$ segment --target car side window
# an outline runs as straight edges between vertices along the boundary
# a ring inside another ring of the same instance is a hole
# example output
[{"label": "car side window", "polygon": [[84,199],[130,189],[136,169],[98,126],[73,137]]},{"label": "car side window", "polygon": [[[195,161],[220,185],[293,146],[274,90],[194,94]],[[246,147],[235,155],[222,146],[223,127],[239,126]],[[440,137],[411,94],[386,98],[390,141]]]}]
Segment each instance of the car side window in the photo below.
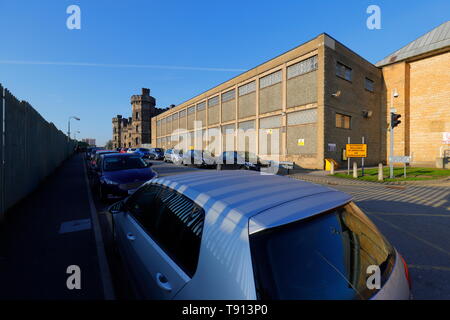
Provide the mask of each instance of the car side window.
[{"label": "car side window", "polygon": [[155,185],[147,185],[138,190],[127,200],[126,205],[126,210],[130,214],[149,232],[155,230],[158,217],[157,214],[156,200],[158,195],[160,191],[159,187]]},{"label": "car side window", "polygon": [[[205,214],[203,209],[197,205],[190,199],[174,190],[166,187],[162,187],[151,184],[149,189],[158,189],[158,192],[143,192],[137,197],[135,202],[138,207],[135,212],[130,210],[131,214],[137,219],[144,229],[152,238],[191,278],[194,274],[197,267],[198,261]],[[145,197],[151,197],[150,204],[148,200],[140,200]]]}]

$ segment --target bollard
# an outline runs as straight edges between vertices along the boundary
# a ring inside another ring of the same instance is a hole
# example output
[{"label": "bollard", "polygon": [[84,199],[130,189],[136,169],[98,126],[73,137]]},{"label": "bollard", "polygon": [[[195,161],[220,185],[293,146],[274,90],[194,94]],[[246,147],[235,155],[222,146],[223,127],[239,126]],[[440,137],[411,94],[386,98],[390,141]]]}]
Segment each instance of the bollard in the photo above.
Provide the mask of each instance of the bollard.
[{"label": "bollard", "polygon": [[357,167],[357,163],[355,162],[353,162],[353,178],[358,178]]},{"label": "bollard", "polygon": [[331,161],[330,171],[330,175],[334,175],[334,163],[335,162]]},{"label": "bollard", "polygon": [[381,163],[379,163],[378,168],[378,181],[383,181],[384,177],[383,176],[383,164]]},{"label": "bollard", "polygon": [[222,170],[222,168],[220,163],[218,163],[216,164],[216,168],[218,171]]}]

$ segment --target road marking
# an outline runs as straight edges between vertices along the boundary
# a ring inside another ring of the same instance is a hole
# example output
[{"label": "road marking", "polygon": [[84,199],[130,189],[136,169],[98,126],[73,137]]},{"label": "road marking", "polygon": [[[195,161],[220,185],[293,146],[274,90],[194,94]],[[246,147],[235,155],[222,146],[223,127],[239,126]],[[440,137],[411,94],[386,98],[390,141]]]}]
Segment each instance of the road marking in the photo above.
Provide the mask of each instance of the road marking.
[{"label": "road marking", "polygon": [[430,270],[446,271],[450,272],[450,267],[439,266],[435,266],[419,265],[412,265],[408,264],[408,268],[418,269],[421,270]]},{"label": "road marking", "polygon": [[114,300],[115,298],[114,289],[113,289],[111,276],[105,252],[104,244],[101,231],[96,209],[93,200],[87,175],[87,172],[85,163],[83,160],[83,166],[85,175],[85,179],[87,190],[90,209],[92,224],[93,224],[94,236],[96,242],[96,246],[99,264],[100,273],[103,287],[104,295],[105,300]]},{"label": "road marking", "polygon": [[363,208],[364,212],[368,213],[370,215],[372,214],[377,215],[381,215],[392,216],[396,215],[401,216],[417,216],[436,217],[441,217],[450,218],[450,214],[417,214],[399,213],[393,213],[377,212],[364,209],[361,205],[361,208]]},{"label": "road marking", "polygon": [[74,220],[62,223],[59,230],[59,234],[62,234],[67,233],[80,231],[87,230],[91,229],[91,220],[89,219],[83,219],[79,220]]},{"label": "road marking", "polygon": [[386,221],[386,220],[381,218],[376,215],[373,215],[373,217],[389,225],[393,228],[402,232],[426,244],[429,246],[450,256],[450,252],[444,249],[443,249],[436,245],[428,241],[417,236],[412,233],[402,229],[395,225],[390,222]]}]

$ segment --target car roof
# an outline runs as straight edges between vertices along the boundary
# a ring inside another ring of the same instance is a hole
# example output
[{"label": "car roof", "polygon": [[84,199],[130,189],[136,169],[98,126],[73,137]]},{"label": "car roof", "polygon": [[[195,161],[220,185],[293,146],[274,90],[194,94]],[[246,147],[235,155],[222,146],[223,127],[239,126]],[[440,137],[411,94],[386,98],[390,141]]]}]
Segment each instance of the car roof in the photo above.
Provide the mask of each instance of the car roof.
[{"label": "car roof", "polygon": [[139,154],[127,153],[120,153],[116,152],[118,153],[112,153],[104,154],[103,157],[140,157],[140,155]]},{"label": "car roof", "polygon": [[[244,217],[249,219],[253,217],[251,227],[253,231],[262,229],[266,227],[310,217],[314,215],[334,208],[351,200],[348,194],[317,184],[291,178],[251,171],[237,170],[215,171],[198,171],[190,173],[167,176],[151,180],[152,182],[167,186],[184,194],[195,201],[206,210],[212,208],[231,216],[238,221]],[[295,201],[300,201],[295,207],[285,208],[286,213],[280,214],[280,210],[272,210]]]}]

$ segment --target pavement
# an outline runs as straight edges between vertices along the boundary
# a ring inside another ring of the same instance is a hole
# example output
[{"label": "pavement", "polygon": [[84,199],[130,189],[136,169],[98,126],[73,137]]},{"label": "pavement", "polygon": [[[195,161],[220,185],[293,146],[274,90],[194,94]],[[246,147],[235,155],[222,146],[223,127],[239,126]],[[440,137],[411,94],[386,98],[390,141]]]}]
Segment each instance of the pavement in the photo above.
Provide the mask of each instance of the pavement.
[{"label": "pavement", "polygon": [[[33,193],[8,212],[7,220],[0,228],[0,299],[134,299],[133,292],[119,257],[114,253],[111,235],[111,216],[105,211],[110,203],[101,203],[96,194],[90,191],[82,157],[77,155],[68,160]],[[406,260],[409,266],[413,284],[413,294],[415,299],[450,299],[450,189],[445,185],[427,186],[393,186],[369,182],[346,180],[333,177],[322,177],[310,174],[301,175],[295,174],[293,178],[313,181],[349,193]],[[161,177],[190,171],[215,169],[199,169],[152,161],[154,169]],[[65,272],[70,265],[79,265],[82,272],[82,290],[69,290],[65,284],[69,275]]]},{"label": "pavement", "polygon": [[[91,207],[92,203],[86,177],[82,155],[76,155],[66,161],[36,190],[7,213],[6,221],[0,226],[0,299],[13,300],[17,299],[74,300],[110,299],[114,296],[108,279],[108,264],[105,265],[104,249],[98,227],[98,221],[95,209]],[[81,289],[69,290],[66,283],[71,274],[67,273],[68,266],[77,265],[81,272]]]}]

